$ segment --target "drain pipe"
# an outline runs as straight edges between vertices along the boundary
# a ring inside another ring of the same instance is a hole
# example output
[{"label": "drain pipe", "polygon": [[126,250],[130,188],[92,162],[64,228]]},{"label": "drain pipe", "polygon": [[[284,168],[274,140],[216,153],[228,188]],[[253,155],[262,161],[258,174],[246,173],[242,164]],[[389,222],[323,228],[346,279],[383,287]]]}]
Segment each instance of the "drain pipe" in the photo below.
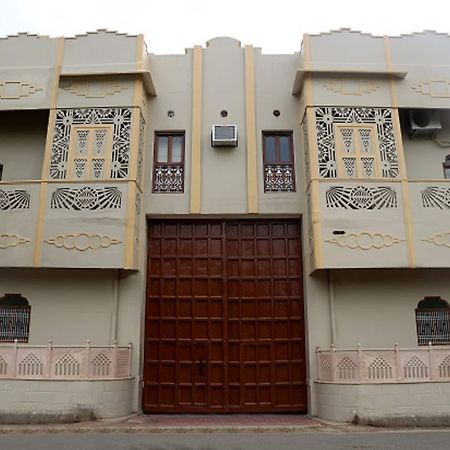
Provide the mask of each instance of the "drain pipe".
[{"label": "drain pipe", "polygon": [[329,302],[330,320],[330,324],[331,344],[334,345],[336,344],[336,322],[335,299],[335,289],[333,272],[329,268],[328,273],[328,290]]},{"label": "drain pipe", "polygon": [[113,280],[112,301],[113,299],[111,319],[110,338],[110,343],[113,344],[117,341],[118,333],[118,319],[119,297],[119,293],[120,271],[116,270],[114,273]]}]

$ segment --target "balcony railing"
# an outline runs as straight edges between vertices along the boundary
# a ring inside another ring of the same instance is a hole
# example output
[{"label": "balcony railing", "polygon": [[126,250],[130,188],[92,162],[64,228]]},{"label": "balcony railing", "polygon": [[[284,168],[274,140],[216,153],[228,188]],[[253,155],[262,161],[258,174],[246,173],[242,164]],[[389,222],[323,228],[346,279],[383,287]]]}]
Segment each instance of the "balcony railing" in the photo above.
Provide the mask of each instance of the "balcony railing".
[{"label": "balcony railing", "polygon": [[114,379],[131,377],[131,368],[132,346],[120,346],[116,344],[109,346],[91,346],[89,341],[83,346],[54,346],[50,340],[48,346],[33,346],[25,344],[0,344],[0,379],[54,379],[77,380]]},{"label": "balcony railing", "polygon": [[391,349],[364,349],[359,346],[355,349],[337,349],[333,347],[329,350],[316,349],[317,381],[342,384],[368,384],[393,383],[450,382],[450,346],[435,346],[429,345],[422,348],[409,348],[401,349],[396,345]]}]

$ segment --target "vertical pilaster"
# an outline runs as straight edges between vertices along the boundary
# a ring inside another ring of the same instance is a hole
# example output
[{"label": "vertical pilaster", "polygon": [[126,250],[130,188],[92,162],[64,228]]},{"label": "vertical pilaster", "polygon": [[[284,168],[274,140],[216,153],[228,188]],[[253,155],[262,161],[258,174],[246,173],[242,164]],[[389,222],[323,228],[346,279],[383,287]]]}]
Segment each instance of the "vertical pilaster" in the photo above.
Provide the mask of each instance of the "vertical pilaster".
[{"label": "vertical pilaster", "polygon": [[245,102],[246,124],[247,162],[247,193],[248,213],[258,213],[258,189],[257,166],[256,133],[255,91],[254,55],[254,50],[253,46],[245,46]]},{"label": "vertical pilaster", "polygon": [[190,201],[190,212],[197,215],[201,210],[201,136],[202,114],[202,53],[203,51],[201,46],[194,46],[193,55],[193,78],[192,101],[192,128],[191,151],[191,178]]},{"label": "vertical pilaster", "polygon": [[37,219],[35,229],[34,245],[33,266],[36,267],[40,265],[41,257],[43,231],[43,227],[45,216],[45,210],[47,198],[49,171],[54,129],[56,118],[59,83],[62,68],[64,53],[64,38],[59,38],[56,52],[53,79],[51,88],[50,105],[50,110],[47,131],[43,165],[42,169]]}]

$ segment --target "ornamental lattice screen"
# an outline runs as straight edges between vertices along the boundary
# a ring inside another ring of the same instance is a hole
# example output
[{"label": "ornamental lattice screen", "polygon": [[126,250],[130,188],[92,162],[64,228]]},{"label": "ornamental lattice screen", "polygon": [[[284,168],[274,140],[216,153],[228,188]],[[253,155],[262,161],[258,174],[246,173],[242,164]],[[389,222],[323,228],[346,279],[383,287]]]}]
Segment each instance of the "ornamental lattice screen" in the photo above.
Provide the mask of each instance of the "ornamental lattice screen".
[{"label": "ornamental lattice screen", "polygon": [[[346,133],[350,132],[345,128],[341,131],[342,125],[363,125],[353,133],[361,138],[361,152],[369,148],[368,134],[371,128],[364,128],[364,124],[375,129],[377,148],[375,148],[376,156],[380,163],[380,173],[382,178],[400,178],[399,163],[393,127],[393,111],[387,108],[339,107],[316,107],[315,112],[315,118],[318,152],[318,169],[320,178],[352,177],[352,168],[347,160],[343,159],[345,173],[340,173],[337,162],[336,142],[341,139],[345,150],[350,148],[350,138]],[[367,172],[369,160],[362,158],[363,172]],[[374,176],[370,168],[368,177]],[[340,134],[345,133],[341,136],[337,134],[338,128]]]}]

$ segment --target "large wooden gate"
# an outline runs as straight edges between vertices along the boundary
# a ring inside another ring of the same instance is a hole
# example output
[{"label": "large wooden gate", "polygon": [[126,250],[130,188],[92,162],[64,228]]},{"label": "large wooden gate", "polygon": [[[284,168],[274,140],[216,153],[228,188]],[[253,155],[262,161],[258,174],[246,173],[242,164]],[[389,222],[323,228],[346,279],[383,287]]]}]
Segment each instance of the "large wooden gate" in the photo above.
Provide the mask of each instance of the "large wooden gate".
[{"label": "large wooden gate", "polygon": [[300,225],[299,220],[200,220],[178,221],[165,220],[149,222],[149,235],[143,408],[145,412],[276,412],[290,411],[306,412],[305,354]]}]

